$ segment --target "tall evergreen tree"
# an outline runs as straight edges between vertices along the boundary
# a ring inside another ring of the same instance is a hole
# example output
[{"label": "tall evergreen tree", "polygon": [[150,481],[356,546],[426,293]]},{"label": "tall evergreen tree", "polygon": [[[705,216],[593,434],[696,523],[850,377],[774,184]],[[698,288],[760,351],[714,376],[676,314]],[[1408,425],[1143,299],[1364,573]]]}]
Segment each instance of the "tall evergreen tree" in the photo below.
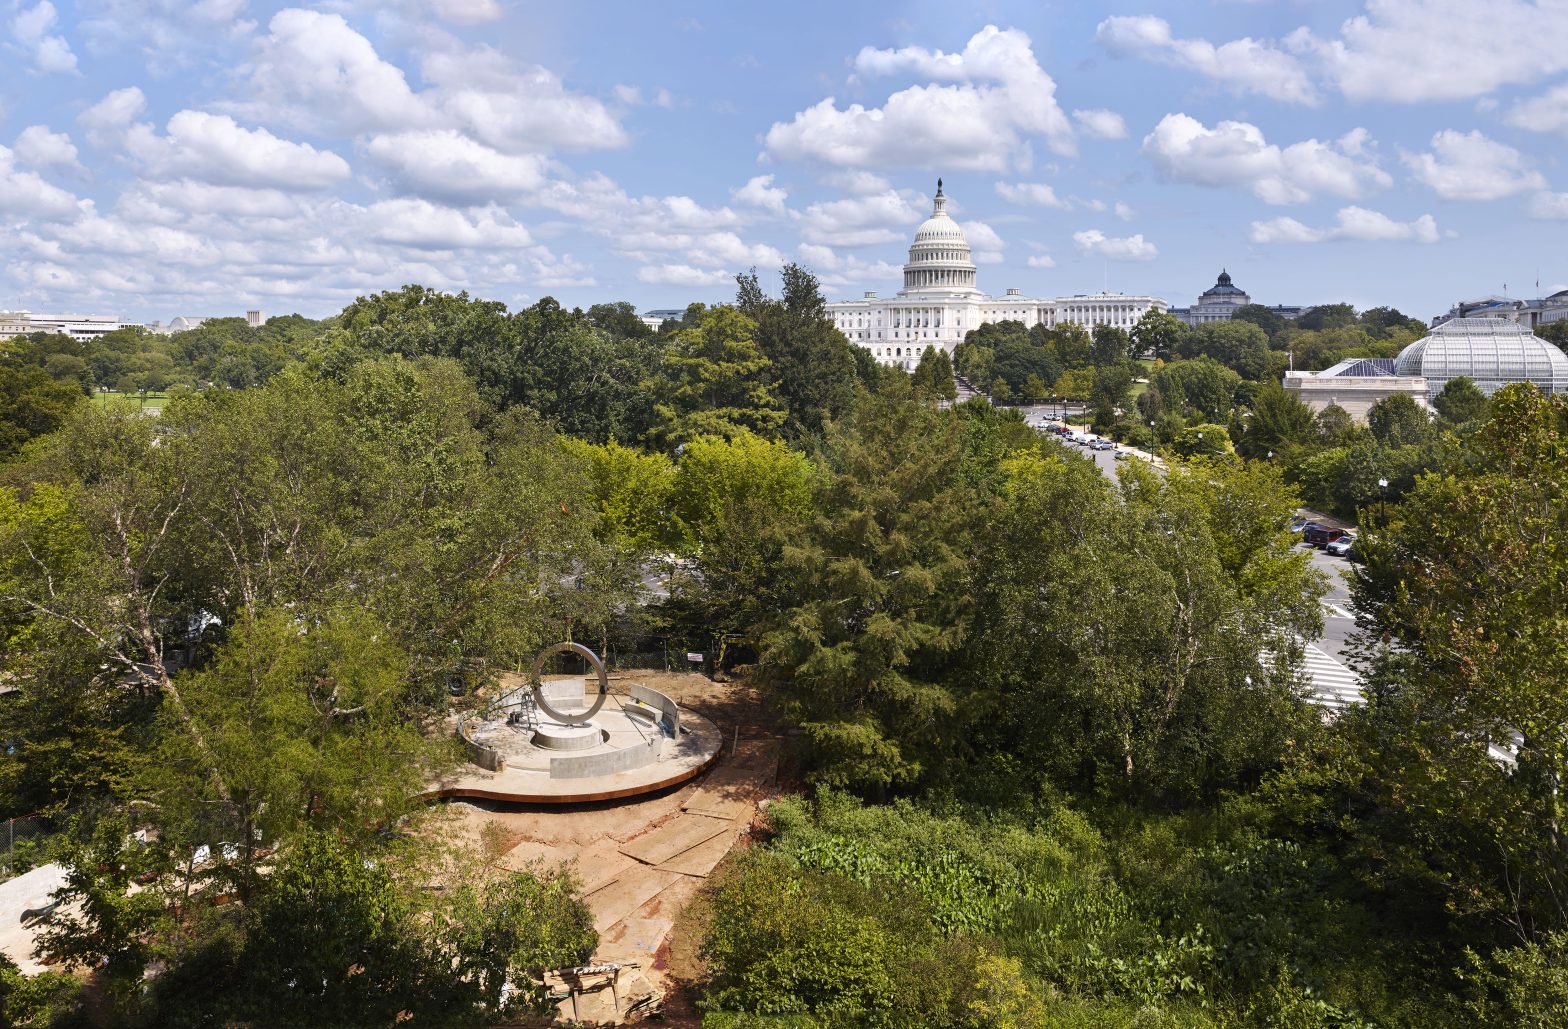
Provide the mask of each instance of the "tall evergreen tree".
[{"label": "tall evergreen tree", "polygon": [[829,321],[816,277],[804,267],[790,262],[781,269],[782,299],[776,300],[765,296],[754,269],[737,277],[737,310],[756,321],[756,338],[762,353],[769,360],[770,386],[788,412],[783,432],[792,439],[820,432],[826,421],[842,417],[853,403],[856,369],[853,344]]},{"label": "tall evergreen tree", "polygon": [[745,431],[773,437],[789,416],[771,387],[771,364],[756,341],[756,322],[731,306],[720,306],[704,311],[695,327],[681,330],[664,358],[660,377],[647,385],[658,398],[655,408],[657,422],[649,436],[672,449],[701,436],[733,437]]}]

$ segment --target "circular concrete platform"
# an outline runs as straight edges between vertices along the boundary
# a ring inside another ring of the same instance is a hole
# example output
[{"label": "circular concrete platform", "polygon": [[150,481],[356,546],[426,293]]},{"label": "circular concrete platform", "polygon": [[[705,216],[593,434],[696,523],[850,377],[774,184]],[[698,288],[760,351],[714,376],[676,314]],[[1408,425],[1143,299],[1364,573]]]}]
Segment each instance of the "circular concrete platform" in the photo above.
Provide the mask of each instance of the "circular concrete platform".
[{"label": "circular concrete platform", "polygon": [[703,773],[719,756],[723,736],[711,721],[640,685],[635,696],[612,693],[587,725],[568,725],[528,711],[525,701],[491,712],[492,718],[466,719],[454,725],[468,750],[470,762],[430,787],[426,798],[471,798],[537,804],[570,804],[623,798],[665,789]]}]

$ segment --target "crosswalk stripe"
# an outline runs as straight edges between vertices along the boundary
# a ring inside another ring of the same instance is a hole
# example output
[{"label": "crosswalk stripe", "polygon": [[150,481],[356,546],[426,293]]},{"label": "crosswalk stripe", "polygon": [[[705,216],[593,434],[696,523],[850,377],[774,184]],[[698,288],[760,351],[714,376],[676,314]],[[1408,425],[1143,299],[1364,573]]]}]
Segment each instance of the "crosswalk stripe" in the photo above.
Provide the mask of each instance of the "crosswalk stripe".
[{"label": "crosswalk stripe", "polygon": [[1314,645],[1309,644],[1304,648],[1303,668],[1311,687],[1312,701],[1334,710],[1361,703],[1364,697],[1359,677],[1350,669]]}]

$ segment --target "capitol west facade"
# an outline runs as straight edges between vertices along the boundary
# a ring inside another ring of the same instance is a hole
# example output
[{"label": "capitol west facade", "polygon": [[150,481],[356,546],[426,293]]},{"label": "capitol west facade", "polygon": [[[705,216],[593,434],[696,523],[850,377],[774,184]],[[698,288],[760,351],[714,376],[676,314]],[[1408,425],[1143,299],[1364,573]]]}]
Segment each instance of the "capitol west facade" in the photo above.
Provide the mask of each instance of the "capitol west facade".
[{"label": "capitol west facade", "polygon": [[904,271],[904,288],[893,298],[879,299],[875,292],[867,292],[863,299],[828,303],[828,315],[851,342],[868,350],[879,363],[912,370],[925,352],[936,347],[950,354],[967,332],[982,325],[1007,320],[1021,321],[1026,327],[1072,323],[1089,329],[1102,323],[1130,330],[1148,310],[1166,311],[1169,305],[1162,298],[1106,293],[1048,299],[1026,298],[1013,288],[1000,297],[987,296],[979,290],[971,250],[959,225],[946,213],[946,199],[939,179],[932,215],[917,230]]}]

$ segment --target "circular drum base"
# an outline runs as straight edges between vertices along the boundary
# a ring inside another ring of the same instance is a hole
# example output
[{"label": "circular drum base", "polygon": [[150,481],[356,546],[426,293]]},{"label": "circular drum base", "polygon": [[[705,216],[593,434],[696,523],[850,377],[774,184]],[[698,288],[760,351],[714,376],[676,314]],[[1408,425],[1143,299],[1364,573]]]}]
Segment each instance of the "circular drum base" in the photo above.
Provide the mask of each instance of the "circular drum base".
[{"label": "circular drum base", "polygon": [[589,750],[608,741],[609,733],[592,724],[579,725],[544,722],[535,730],[531,741],[533,746],[552,751],[574,751]]},{"label": "circular drum base", "polygon": [[[679,737],[670,737],[634,702],[612,695],[591,725],[577,726],[542,718],[536,727],[524,728],[503,716],[468,726],[475,746],[501,754],[505,768],[493,771],[468,763],[428,785],[424,799],[465,798],[529,804],[569,804],[606,801],[656,792],[697,777],[716,760],[722,745],[722,734],[712,722],[691,710],[681,710]],[[551,775],[555,762],[578,762],[601,755],[613,760],[617,753],[646,747],[651,739],[662,740],[656,760],[598,774],[560,777]]]}]

